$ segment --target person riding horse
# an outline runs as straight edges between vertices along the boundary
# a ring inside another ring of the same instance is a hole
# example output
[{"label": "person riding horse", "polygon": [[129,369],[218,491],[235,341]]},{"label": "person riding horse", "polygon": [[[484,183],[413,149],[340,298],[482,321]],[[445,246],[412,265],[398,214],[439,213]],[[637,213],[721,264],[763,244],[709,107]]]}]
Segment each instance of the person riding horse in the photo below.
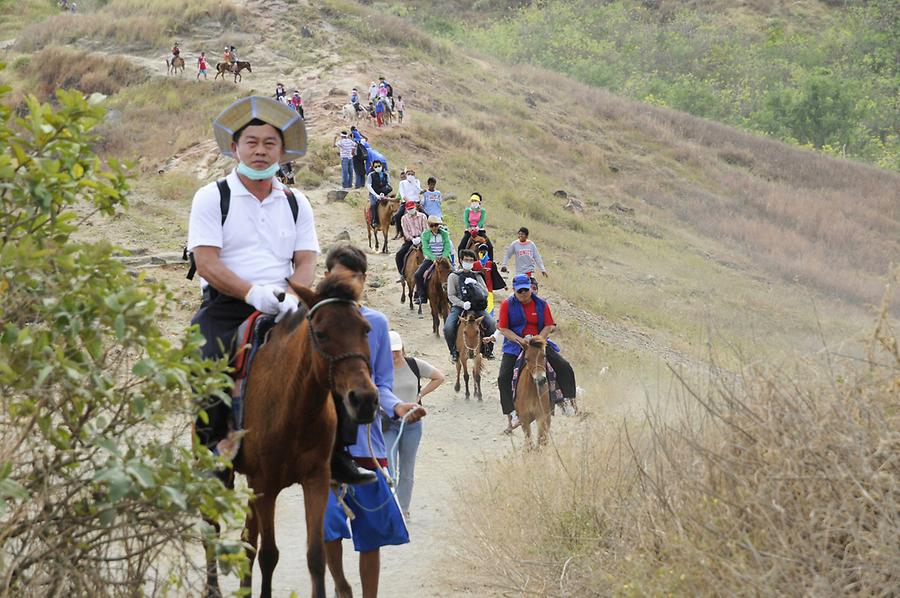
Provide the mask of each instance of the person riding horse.
[{"label": "person riding horse", "polygon": [[518,358],[532,336],[539,336],[547,340],[546,359],[555,372],[557,381],[563,396],[563,409],[574,404],[576,393],[576,384],[574,372],[571,366],[561,355],[559,347],[547,339],[556,327],[548,302],[533,292],[532,279],[526,275],[519,275],[513,278],[514,294],[504,300],[500,307],[498,328],[504,337],[503,355],[498,374],[498,385],[503,413],[509,417],[509,430],[516,426],[512,380],[515,366]]},{"label": "person riding horse", "polygon": [[[492,336],[496,330],[496,325],[492,317],[487,313],[488,297],[488,289],[482,274],[473,270],[476,259],[475,251],[463,250],[460,256],[460,263],[461,269],[450,274],[448,278],[447,293],[451,308],[444,325],[444,336],[451,355],[451,360],[454,364],[459,357],[457,349],[457,330],[459,319],[463,312],[482,318],[482,336],[486,338]],[[482,342],[482,353],[487,356],[492,355],[493,339],[488,342]]]},{"label": "person riding horse", "polygon": [[377,207],[378,203],[381,199],[386,199],[393,190],[390,184],[390,177],[386,170],[384,163],[377,159],[373,161],[371,170],[367,176],[366,183],[366,187],[369,193],[370,208],[371,214],[371,222],[373,227],[378,227],[379,223]]},{"label": "person riding horse", "polygon": [[405,213],[401,219],[401,228],[404,239],[404,243],[397,252],[395,256],[396,265],[401,277],[397,282],[402,282],[407,255],[414,245],[421,242],[421,237],[427,228],[427,216],[423,213],[418,211],[414,201],[408,200],[405,206]]},{"label": "person riding horse", "polygon": [[275,100],[286,104],[286,91],[282,83],[278,82],[276,85],[275,93],[274,96]]},{"label": "person riding horse", "polygon": [[[290,108],[267,97],[253,96],[236,101],[213,121],[215,138],[221,152],[237,161],[236,168],[225,178],[202,187],[194,196],[190,216],[187,247],[203,283],[203,302],[191,322],[197,325],[207,342],[202,349],[204,358],[222,358],[234,346],[237,328],[255,311],[275,315],[277,322],[298,308],[299,298],[288,285],[288,279],[300,286],[312,286],[319,247],[312,209],[306,197],[297,191],[284,186],[275,178],[279,163],[302,157],[306,153],[307,140],[305,126]],[[205,407],[207,418],[198,418],[195,430],[200,441],[212,451],[234,457],[239,437],[229,432],[233,425],[230,407],[218,396],[210,398]],[[374,476],[358,470],[342,447],[337,447],[332,454],[332,478],[349,482],[374,481]],[[223,202],[226,193],[230,201]]]},{"label": "person riding horse", "polygon": [[449,233],[442,226],[442,219],[437,216],[428,216],[427,221],[428,229],[420,236],[425,259],[418,269],[415,274],[416,288],[416,297],[413,301],[417,304],[421,304],[427,301],[427,293],[424,280],[425,274],[437,258],[443,257],[450,260],[452,253],[452,243]]},{"label": "person riding horse", "polygon": [[493,260],[493,246],[488,238],[485,230],[486,210],[481,206],[482,200],[481,194],[477,192],[473,192],[470,197],[470,206],[465,209],[463,218],[465,231],[457,249],[457,254],[459,254],[465,249],[467,249],[471,238],[476,235],[482,237],[489,248],[489,255]]},{"label": "person riding horse", "polygon": [[180,53],[179,43],[175,42],[173,47],[172,50],[172,59],[171,59],[173,66],[175,61],[178,57],[179,57]]}]

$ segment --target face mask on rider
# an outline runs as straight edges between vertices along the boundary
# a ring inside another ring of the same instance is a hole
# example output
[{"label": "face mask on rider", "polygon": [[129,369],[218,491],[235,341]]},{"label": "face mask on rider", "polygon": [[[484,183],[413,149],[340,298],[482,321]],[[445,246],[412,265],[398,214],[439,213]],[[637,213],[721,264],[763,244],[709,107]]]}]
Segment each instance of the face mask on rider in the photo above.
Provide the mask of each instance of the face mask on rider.
[{"label": "face mask on rider", "polygon": [[462,261],[461,264],[462,268],[467,271],[471,270],[473,268],[474,262],[468,261]]},{"label": "face mask on rider", "polygon": [[273,178],[278,170],[279,166],[277,162],[265,169],[260,170],[250,167],[244,162],[235,148],[235,154],[239,161],[237,168],[238,173],[252,180],[263,180]]},{"label": "face mask on rider", "polygon": [[470,205],[471,209],[476,210],[480,209],[480,203],[478,202],[472,202]]},{"label": "face mask on rider", "polygon": [[373,167],[373,170],[376,172],[380,172],[382,171],[382,167],[377,165]]}]

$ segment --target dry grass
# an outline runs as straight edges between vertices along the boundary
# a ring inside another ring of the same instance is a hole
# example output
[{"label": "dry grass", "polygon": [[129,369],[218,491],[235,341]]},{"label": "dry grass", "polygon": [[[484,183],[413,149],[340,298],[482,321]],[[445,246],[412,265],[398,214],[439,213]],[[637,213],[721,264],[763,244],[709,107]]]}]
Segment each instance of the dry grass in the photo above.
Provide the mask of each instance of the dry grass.
[{"label": "dry grass", "polygon": [[75,15],[63,13],[24,28],[17,37],[15,46],[18,51],[33,52],[49,45],[73,43],[95,45],[113,43],[119,50],[157,48],[163,51],[171,47],[173,38],[186,33],[198,25],[234,27],[240,20],[242,14],[239,8],[228,0],[197,0],[185,3],[177,0],[155,0],[151,2],[143,2],[139,0],[111,0],[95,11]]},{"label": "dry grass", "polygon": [[36,85],[33,89],[42,100],[50,99],[58,88],[75,88],[87,94],[96,92],[112,95],[124,87],[139,84],[147,79],[147,74],[124,57],[108,57],[101,54],[85,52],[70,48],[52,46],[44,49],[31,57],[23,69],[24,73],[35,80]]},{"label": "dry grass", "polygon": [[677,380],[674,395],[665,408],[650,404],[641,425],[599,426],[558,435],[549,450],[489,466],[480,482],[466,492],[458,515],[467,542],[460,552],[464,561],[485,583],[515,595],[567,596],[650,595],[754,596],[767,595],[892,595],[900,584],[900,410],[900,353],[886,314],[886,303],[866,361],[842,363],[833,355],[823,362],[791,373],[749,367],[738,375],[717,374],[702,383]]}]

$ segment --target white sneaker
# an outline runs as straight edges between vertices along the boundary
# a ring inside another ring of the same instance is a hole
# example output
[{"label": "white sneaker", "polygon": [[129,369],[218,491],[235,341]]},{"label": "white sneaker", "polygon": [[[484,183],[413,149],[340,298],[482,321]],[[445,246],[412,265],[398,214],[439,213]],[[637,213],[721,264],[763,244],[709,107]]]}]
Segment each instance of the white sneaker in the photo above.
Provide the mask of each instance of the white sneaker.
[{"label": "white sneaker", "polygon": [[568,416],[574,416],[578,413],[575,404],[574,399],[568,398],[564,399],[561,405],[563,415]]},{"label": "white sneaker", "polygon": [[514,410],[510,413],[511,417],[510,424],[512,428],[517,428],[520,424],[517,414],[515,410]]}]

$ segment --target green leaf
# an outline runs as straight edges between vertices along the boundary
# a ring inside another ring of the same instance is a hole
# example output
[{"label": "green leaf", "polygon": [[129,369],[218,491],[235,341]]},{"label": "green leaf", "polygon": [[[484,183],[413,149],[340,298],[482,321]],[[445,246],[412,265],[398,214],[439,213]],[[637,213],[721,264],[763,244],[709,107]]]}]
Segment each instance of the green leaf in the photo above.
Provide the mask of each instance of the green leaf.
[{"label": "green leaf", "polygon": [[169,497],[171,501],[182,509],[186,509],[187,506],[184,494],[180,491],[170,486],[163,486],[162,491]]}]

